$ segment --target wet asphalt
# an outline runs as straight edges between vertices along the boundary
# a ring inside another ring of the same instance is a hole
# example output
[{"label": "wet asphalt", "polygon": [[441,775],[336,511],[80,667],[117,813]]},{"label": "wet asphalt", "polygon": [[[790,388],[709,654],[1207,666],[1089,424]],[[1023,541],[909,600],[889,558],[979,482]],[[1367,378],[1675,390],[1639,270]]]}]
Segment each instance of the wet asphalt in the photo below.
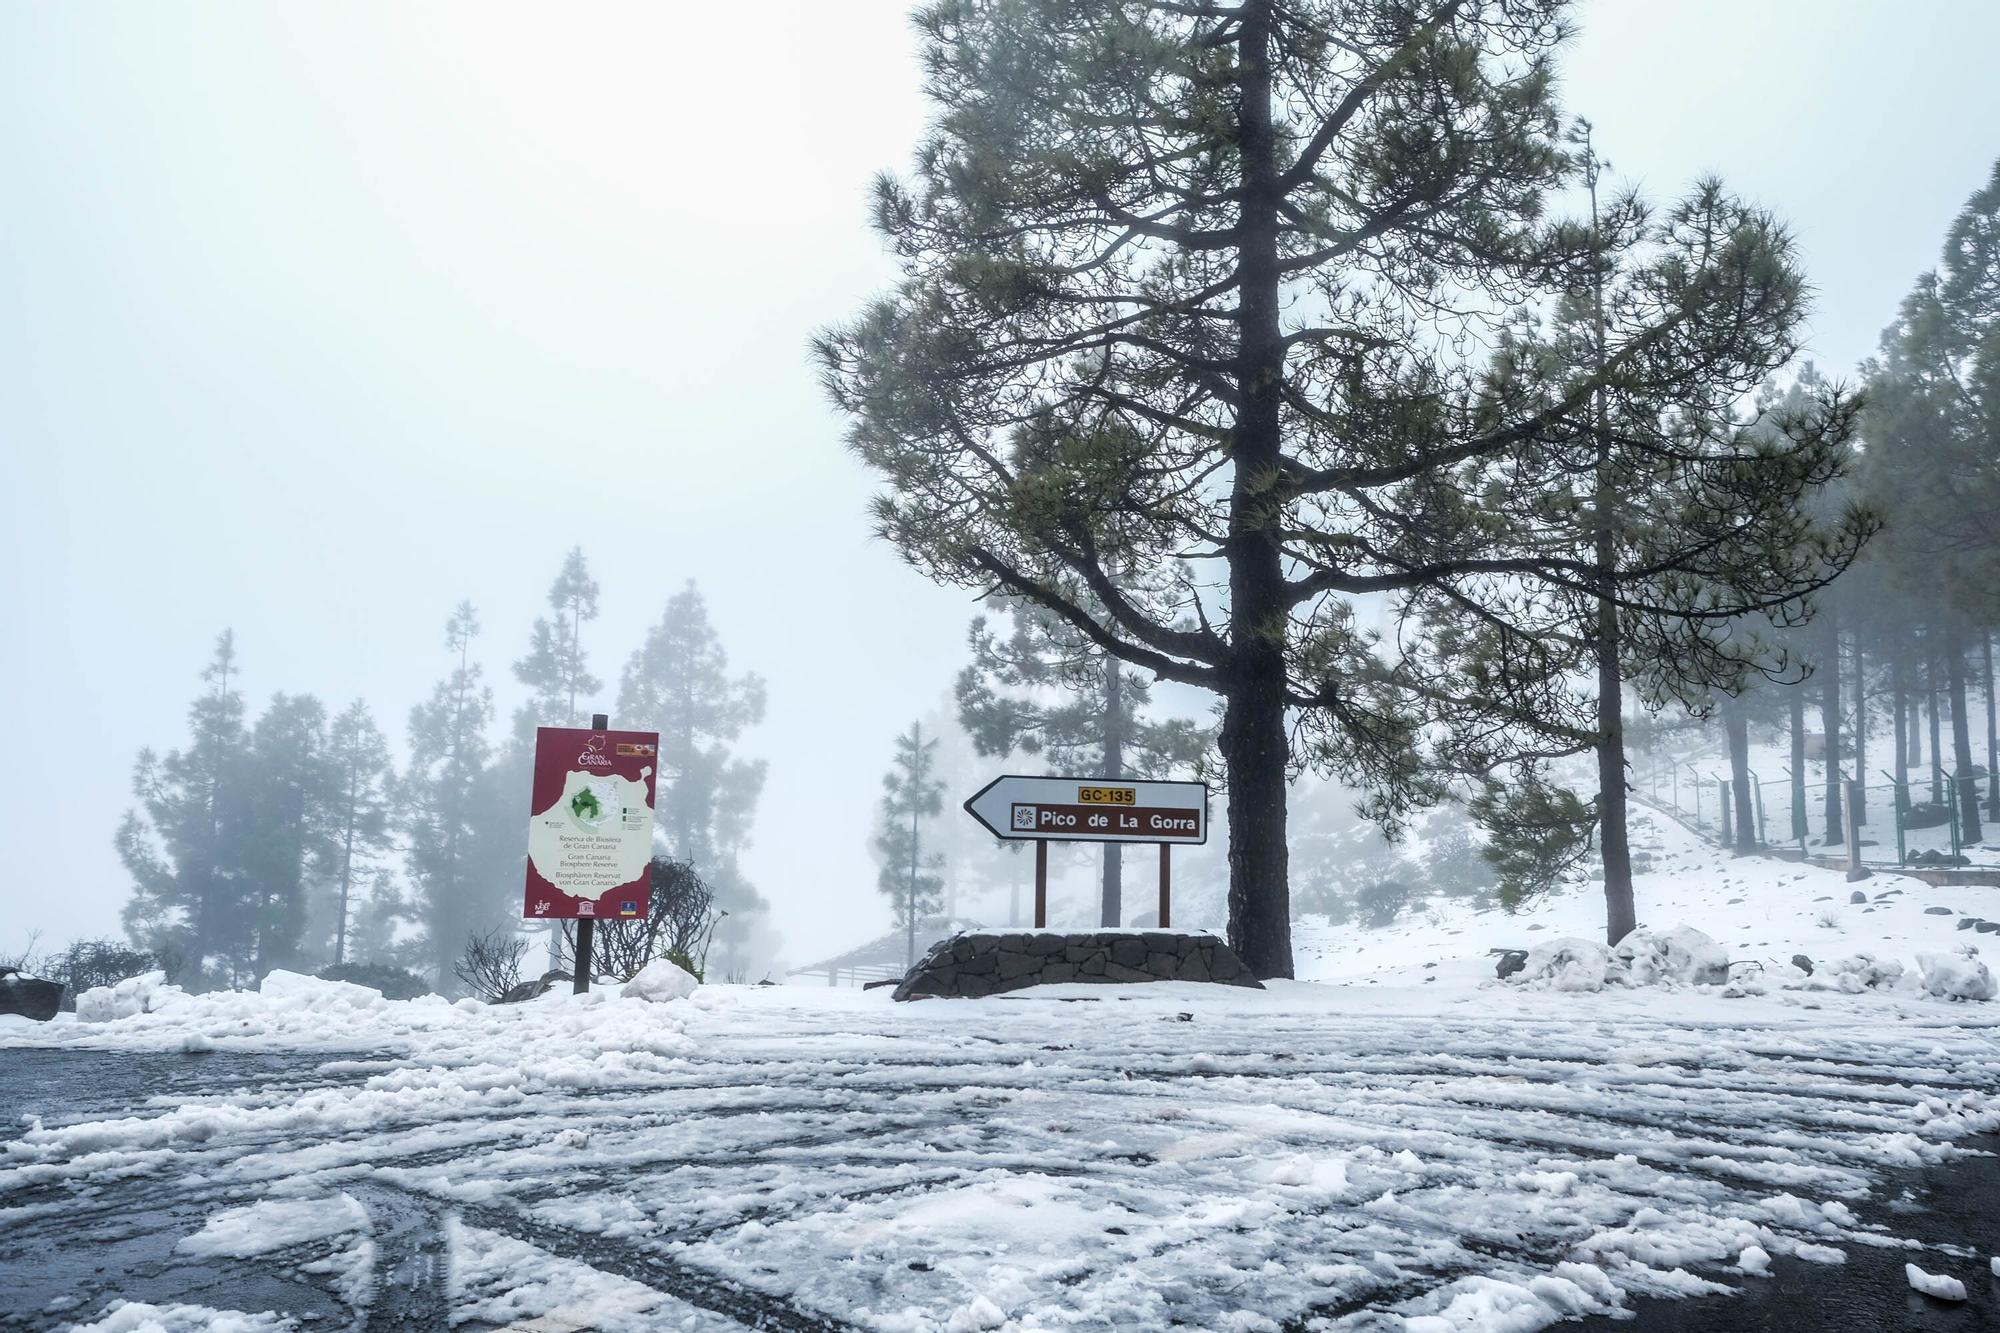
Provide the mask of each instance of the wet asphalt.
[{"label": "wet asphalt", "polygon": [[[2000,1252],[2000,1139],[1972,1145],[1988,1153],[1933,1170],[1892,1173],[1874,1196],[1851,1204],[1862,1223],[1881,1223],[1890,1235],[1922,1241],[1925,1251],[1845,1243],[1847,1262],[1832,1266],[1776,1257],[1768,1277],[1735,1278],[1737,1293],[1691,1300],[1635,1300],[1631,1318],[1592,1317],[1558,1325],[1578,1333],[1720,1333],[2000,1329],[2000,1279],[1990,1274],[1988,1258]],[[0,1233],[0,1329],[53,1329],[95,1314],[111,1299],[197,1303],[225,1309],[286,1311],[317,1328],[347,1327],[351,1312],[324,1280],[304,1274],[281,1253],[246,1261],[189,1258],[173,1248],[214,1210],[242,1201],[201,1180],[159,1179],[142,1171],[128,1178],[57,1191],[24,1190],[0,1201]],[[99,1118],[231,1091],[305,1089],[365,1079],[373,1062],[365,1056],[133,1053],[14,1049],[0,1052],[0,1143],[21,1133],[30,1117],[53,1124]],[[442,1209],[400,1190],[355,1181],[346,1187],[368,1210],[379,1251],[376,1298],[360,1326],[366,1333],[447,1327]],[[1957,1305],[1922,1296],[1907,1286],[1903,1266],[1908,1261],[1964,1280],[1970,1299]]]}]

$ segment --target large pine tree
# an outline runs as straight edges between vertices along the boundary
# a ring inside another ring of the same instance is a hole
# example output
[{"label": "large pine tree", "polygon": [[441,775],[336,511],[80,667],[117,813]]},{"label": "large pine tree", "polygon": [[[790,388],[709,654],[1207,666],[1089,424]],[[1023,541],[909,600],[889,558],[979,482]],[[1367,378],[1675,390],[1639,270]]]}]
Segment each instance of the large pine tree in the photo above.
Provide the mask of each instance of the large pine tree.
[{"label": "large pine tree", "polygon": [[[1576,179],[1555,97],[1554,58],[1569,29],[1562,0],[1351,0],[1338,4],[1164,4],[1125,0],[940,0],[917,12],[934,118],[910,179],[879,182],[875,218],[903,268],[896,291],[817,343],[828,391],[853,421],[851,444],[887,483],[875,509],[879,531],[936,580],[1040,601],[1101,647],[1155,676],[1213,690],[1223,702],[1220,748],[1229,781],[1230,942],[1259,976],[1291,974],[1285,784],[1295,764],[1327,770],[1371,791],[1371,812],[1392,825],[1440,786],[1415,749],[1431,705],[1427,682],[1375,652],[1350,599],[1423,586],[1434,574],[1398,559],[1402,523],[1464,462],[1505,455],[1588,404],[1602,377],[1580,376],[1562,401],[1512,414],[1479,392],[1486,352],[1508,312],[1559,292],[1589,246],[1589,229],[1548,221],[1545,201]],[[1156,595],[1126,596],[1113,569],[1169,569],[1178,555],[1190,570]]]}]

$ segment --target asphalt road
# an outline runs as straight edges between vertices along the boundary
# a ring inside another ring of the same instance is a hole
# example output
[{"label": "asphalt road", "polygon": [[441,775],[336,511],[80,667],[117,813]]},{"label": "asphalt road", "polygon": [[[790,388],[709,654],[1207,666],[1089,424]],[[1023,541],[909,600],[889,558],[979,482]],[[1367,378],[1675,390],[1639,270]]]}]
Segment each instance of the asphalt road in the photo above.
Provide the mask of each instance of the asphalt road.
[{"label": "asphalt road", "polygon": [[[280,1251],[249,1261],[191,1257],[174,1250],[224,1200],[220,1188],[197,1173],[141,1171],[84,1188],[18,1189],[0,1202],[0,1329],[52,1329],[95,1313],[114,1297],[156,1303],[187,1302],[227,1309],[288,1311],[317,1328],[345,1328],[350,1315],[328,1276],[313,1277]],[[1966,1251],[1948,1260],[1934,1251],[1918,1256],[1924,1267],[1966,1279],[1973,1300],[1957,1307],[1920,1296],[1903,1279],[1904,1250],[1847,1244],[1847,1263],[1835,1266],[1776,1259],[1769,1279],[1747,1279],[1738,1295],[1690,1301],[1636,1302],[1637,1320],[1583,1319],[1562,1328],[1672,1333],[1993,1328],[2000,1305],[2000,1280],[1988,1275],[1987,1257],[2000,1251],[2000,1156],[1965,1159],[1948,1169],[1888,1174],[1886,1186],[1853,1207],[1863,1222],[1887,1223],[1895,1235]],[[15,1049],[0,1054],[0,1142],[19,1133],[25,1116],[60,1122],[94,1120],[231,1091],[302,1091],[364,1081],[373,1062],[353,1055],[137,1054]],[[443,1206],[385,1180],[356,1179],[344,1188],[366,1208],[378,1250],[376,1294],[362,1325],[367,1331],[447,1328]],[[755,1328],[830,1328],[801,1309],[718,1282],[693,1290],[689,1271],[618,1247],[581,1249],[569,1238],[507,1210],[461,1209],[466,1221],[633,1279]],[[12,1209],[47,1203],[60,1205],[23,1219],[5,1220]]]}]

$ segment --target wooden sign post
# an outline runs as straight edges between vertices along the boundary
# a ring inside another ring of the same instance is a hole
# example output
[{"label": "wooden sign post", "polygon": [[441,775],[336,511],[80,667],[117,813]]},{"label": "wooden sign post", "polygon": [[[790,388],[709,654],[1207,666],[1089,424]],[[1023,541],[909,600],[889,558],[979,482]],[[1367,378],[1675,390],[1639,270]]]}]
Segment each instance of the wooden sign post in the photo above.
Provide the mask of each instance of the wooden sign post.
[{"label": "wooden sign post", "polygon": [[1200,845],[1206,842],[1209,792],[1205,783],[1004,775],[965,800],[963,808],[998,839],[1036,842],[1034,928],[1047,929],[1047,843],[1055,841],[1158,843],[1161,852],[1159,927],[1171,927],[1171,846],[1175,843]]}]

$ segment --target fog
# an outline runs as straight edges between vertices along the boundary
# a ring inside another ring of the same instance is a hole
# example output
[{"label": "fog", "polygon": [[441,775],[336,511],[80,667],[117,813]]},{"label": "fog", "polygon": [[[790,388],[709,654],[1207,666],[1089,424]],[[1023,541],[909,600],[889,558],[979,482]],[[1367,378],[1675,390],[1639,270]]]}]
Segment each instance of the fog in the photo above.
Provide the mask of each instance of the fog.
[{"label": "fog", "polygon": [[[184,743],[184,714],[217,631],[234,627],[251,711],[276,690],[367,702],[396,742],[408,711],[449,668],[441,628],[454,602],[472,599],[485,626],[477,649],[505,719],[521,695],[509,672],[566,550],[581,545],[604,592],[583,640],[610,706],[619,666],[684,581],[698,581],[733,668],[766,677],[769,711],[736,748],[771,765],[743,870],[771,902],[786,961],[800,964],[888,929],[868,840],[894,734],[945,700],[975,607],[962,592],[933,587],[868,535],[869,476],[845,453],[804,351],[814,328],[849,316],[893,275],[865,219],[869,176],[907,161],[925,115],[903,0],[760,7],[261,5],[0,6],[0,535],[5,557],[5,761],[0,767],[0,944],[115,933],[129,881],[111,846],[136,750]],[[1819,296],[1810,353],[1829,375],[1850,376],[1996,153],[2000,9],[1984,3],[1604,3],[1588,4],[1564,74],[1571,111],[1588,115],[1617,170],[1663,195],[1708,170],[1791,221]]]}]

